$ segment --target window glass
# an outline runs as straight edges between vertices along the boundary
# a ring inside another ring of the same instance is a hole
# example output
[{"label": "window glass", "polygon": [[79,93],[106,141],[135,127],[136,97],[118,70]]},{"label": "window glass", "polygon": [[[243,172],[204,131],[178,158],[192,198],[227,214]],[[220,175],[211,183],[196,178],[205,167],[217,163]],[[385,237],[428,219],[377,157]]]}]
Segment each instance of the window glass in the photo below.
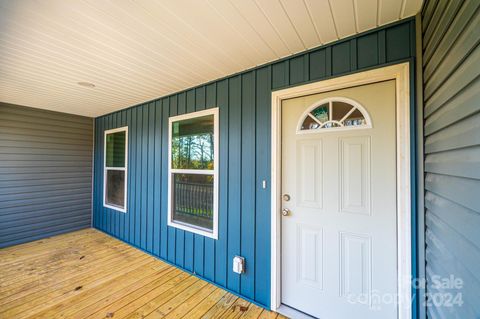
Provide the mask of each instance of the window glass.
[{"label": "window glass", "polygon": [[170,147],[169,170],[168,225],[205,236],[217,239],[218,233],[218,162],[218,150],[218,135],[218,107],[198,112],[176,116],[169,119],[169,128],[170,132],[169,143]]},{"label": "window glass", "polygon": [[338,123],[329,121],[329,122],[324,123],[323,128],[333,128],[340,127],[342,126]]},{"label": "window glass", "polygon": [[103,200],[104,206],[113,209],[123,212],[126,212],[126,192],[127,170],[127,160],[126,156],[128,145],[128,127],[111,129],[104,132],[105,136],[104,151],[105,156],[104,167],[104,185]]},{"label": "window glass", "polygon": [[177,169],[195,169],[214,170],[214,115],[205,116],[178,121],[172,123],[172,168]]},{"label": "window glass", "polygon": [[361,126],[366,124],[365,118],[364,117],[362,113],[357,109],[353,112],[345,119],[344,124],[346,126]]},{"label": "window glass", "polygon": [[329,119],[329,106],[328,104],[324,104],[313,110],[311,113],[314,116],[321,122],[327,122]]},{"label": "window glass", "polygon": [[213,205],[214,195],[214,175],[192,174],[188,174],[174,173],[172,177],[173,181],[173,204],[172,217],[173,221],[191,225],[200,228],[213,231],[213,219],[214,209]]},{"label": "window glass", "polygon": [[107,134],[106,139],[106,167],[125,167],[125,149],[126,131],[121,131],[119,132],[111,133]]},{"label": "window glass", "polygon": [[343,102],[335,101],[333,102],[332,103],[332,120],[337,121],[341,121],[345,115],[355,107],[351,105]]},{"label": "window glass", "polygon": [[371,123],[368,119],[367,121],[368,115],[365,110],[363,112],[361,106],[353,103],[347,103],[342,100],[336,100],[332,97],[328,103],[323,103],[309,111],[301,120],[300,130],[305,131],[311,131],[338,128],[346,128],[351,129],[355,127],[371,127]]},{"label": "window glass", "polygon": [[105,200],[106,204],[122,208],[124,207],[125,187],[125,170],[111,170],[107,169],[106,178],[106,196]]},{"label": "window glass", "polygon": [[311,116],[307,116],[304,121],[302,125],[302,130],[317,129],[320,125],[319,123],[314,120]]}]

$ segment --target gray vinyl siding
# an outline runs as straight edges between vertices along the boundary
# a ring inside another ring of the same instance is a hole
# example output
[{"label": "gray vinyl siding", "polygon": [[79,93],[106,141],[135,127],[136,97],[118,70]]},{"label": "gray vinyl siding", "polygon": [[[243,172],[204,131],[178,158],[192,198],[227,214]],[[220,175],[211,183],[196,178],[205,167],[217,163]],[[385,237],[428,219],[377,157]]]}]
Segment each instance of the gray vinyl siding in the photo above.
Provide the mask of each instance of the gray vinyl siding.
[{"label": "gray vinyl siding", "polygon": [[[426,310],[428,318],[480,318],[480,186],[480,52],[479,48],[480,34],[480,0],[460,1],[432,0],[425,3],[422,13],[424,93],[425,174],[425,223],[427,295],[433,296],[438,293],[461,293],[463,305],[450,307],[436,305],[432,299]],[[433,281],[434,275],[444,277],[452,275],[463,280],[463,290],[436,288]]]},{"label": "gray vinyl siding", "polygon": [[93,126],[93,119],[85,117],[8,104],[0,103],[0,248],[84,228],[91,226]]}]

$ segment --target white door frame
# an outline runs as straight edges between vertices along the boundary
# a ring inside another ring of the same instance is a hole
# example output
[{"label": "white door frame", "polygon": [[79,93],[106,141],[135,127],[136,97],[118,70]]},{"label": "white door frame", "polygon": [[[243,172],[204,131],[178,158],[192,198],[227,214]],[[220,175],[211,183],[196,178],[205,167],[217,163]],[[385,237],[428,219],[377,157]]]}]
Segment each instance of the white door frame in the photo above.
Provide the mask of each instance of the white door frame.
[{"label": "white door frame", "polygon": [[281,181],[281,110],[282,100],[367,84],[389,80],[396,80],[396,142],[397,192],[396,196],[397,202],[397,242],[398,318],[403,319],[411,318],[411,276],[412,272],[411,257],[411,190],[410,179],[411,175],[410,160],[410,103],[409,62],[343,76],[272,92],[271,170],[272,180],[271,200],[272,204],[271,213],[271,309],[275,311],[281,307]]}]

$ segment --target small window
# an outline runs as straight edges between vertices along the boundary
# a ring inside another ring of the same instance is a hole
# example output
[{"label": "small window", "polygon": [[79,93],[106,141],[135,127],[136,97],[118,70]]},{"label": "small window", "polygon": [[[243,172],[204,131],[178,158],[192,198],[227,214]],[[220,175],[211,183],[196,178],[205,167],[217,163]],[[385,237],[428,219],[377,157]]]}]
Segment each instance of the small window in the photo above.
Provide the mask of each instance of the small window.
[{"label": "small window", "polygon": [[169,118],[169,178],[168,225],[217,239],[218,182],[218,108],[202,111]]},{"label": "small window", "polygon": [[128,127],[114,129],[105,131],[104,152],[104,206],[110,208],[123,212],[126,212],[126,201],[127,159],[128,137]]},{"label": "small window", "polygon": [[303,115],[300,120],[297,130],[300,133],[310,133],[323,131],[325,129],[341,129],[339,130],[362,128],[372,128],[370,117],[364,108],[358,103],[352,100],[345,98],[329,98],[318,102],[311,106]]}]

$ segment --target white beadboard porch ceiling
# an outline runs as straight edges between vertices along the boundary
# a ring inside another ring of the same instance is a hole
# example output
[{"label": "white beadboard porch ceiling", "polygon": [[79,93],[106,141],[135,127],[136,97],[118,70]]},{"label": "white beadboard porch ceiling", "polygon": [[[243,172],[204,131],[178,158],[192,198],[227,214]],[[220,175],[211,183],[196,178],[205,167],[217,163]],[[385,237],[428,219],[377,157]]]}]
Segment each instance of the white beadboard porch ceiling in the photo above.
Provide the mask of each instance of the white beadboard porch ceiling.
[{"label": "white beadboard porch ceiling", "polygon": [[[113,0],[0,0],[0,101],[58,111],[94,117],[159,97],[284,57],[416,14],[421,6],[422,0]],[[95,88],[79,86],[77,82],[92,82]]]}]

